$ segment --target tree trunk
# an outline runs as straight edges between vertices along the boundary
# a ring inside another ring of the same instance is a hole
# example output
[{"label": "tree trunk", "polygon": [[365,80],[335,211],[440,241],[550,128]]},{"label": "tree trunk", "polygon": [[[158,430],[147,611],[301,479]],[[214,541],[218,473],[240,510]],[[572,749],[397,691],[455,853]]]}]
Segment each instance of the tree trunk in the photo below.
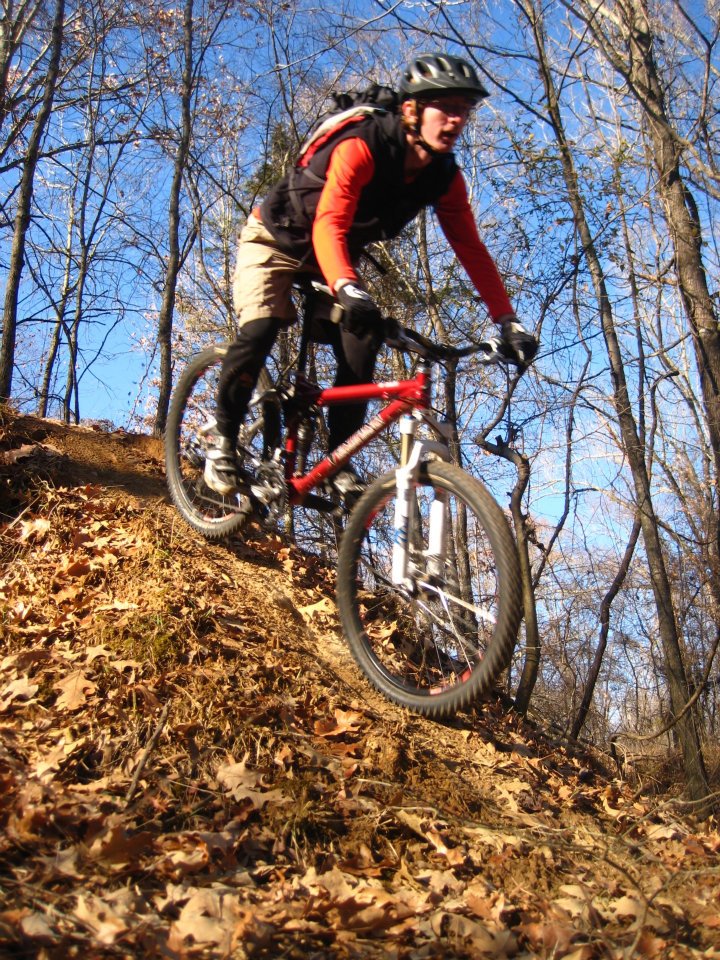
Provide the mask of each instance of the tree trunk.
[{"label": "tree trunk", "polygon": [[607,644],[610,625],[610,611],[613,602],[625,580],[640,532],[640,521],[636,519],[618,571],[609,589],[603,598],[600,609],[600,634],[593,661],[586,682],[581,701],[571,727],[570,737],[576,740],[586,720],[592,700]]},{"label": "tree trunk", "polygon": [[45,366],[38,395],[37,415],[41,417],[47,416],[50,399],[50,390],[56,361],[60,345],[62,332],[66,327],[65,320],[68,300],[70,295],[72,255],[72,230],[75,218],[75,205],[71,202],[70,213],[68,220],[66,261],[60,298],[55,309],[56,318],[50,344],[45,362]]},{"label": "tree trunk", "polygon": [[511,510],[516,536],[522,586],[525,629],[525,657],[521,676],[516,693],[514,704],[516,711],[524,715],[528,710],[530,699],[538,677],[541,648],[537,620],[535,596],[532,583],[532,575],[527,534],[526,518],[522,511],[522,499],[530,478],[530,466],[526,457],[516,453],[518,472],[518,476],[511,495]]},{"label": "tree trunk", "polygon": [[0,402],[9,400],[11,396],[17,329],[17,313],[20,284],[25,258],[25,245],[32,204],[34,180],[43,135],[52,110],[61,58],[63,38],[64,0],[56,0],[55,18],[53,22],[49,64],[45,80],[43,98],[29,141],[24,161],[7,278],[4,301],[2,341],[0,348]]},{"label": "tree trunk", "polygon": [[513,463],[517,470],[517,477],[511,496],[511,512],[517,545],[522,587],[526,642],[523,668],[514,701],[515,710],[522,714],[526,714],[539,671],[541,646],[538,628],[535,597],[532,580],[532,573],[530,561],[526,518],[522,511],[522,500],[530,478],[530,466],[528,458],[503,442],[493,443],[484,440],[483,447]]},{"label": "tree trunk", "polygon": [[175,158],[173,179],[170,192],[168,225],[169,239],[169,251],[162,302],[158,322],[158,342],[160,358],[160,374],[158,402],[154,427],[154,436],[163,436],[172,388],[172,336],[174,307],[178,276],[181,266],[180,233],[180,205],[182,181],[189,154],[191,135],[191,98],[193,86],[193,0],[186,0],[184,10],[184,65],[181,95],[181,108],[182,120],[180,140]]}]

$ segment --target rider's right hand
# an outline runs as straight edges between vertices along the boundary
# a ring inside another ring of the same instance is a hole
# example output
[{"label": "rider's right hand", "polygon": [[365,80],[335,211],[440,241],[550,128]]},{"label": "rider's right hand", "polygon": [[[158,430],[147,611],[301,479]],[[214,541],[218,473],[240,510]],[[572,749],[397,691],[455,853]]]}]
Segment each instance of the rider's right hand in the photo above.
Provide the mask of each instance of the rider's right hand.
[{"label": "rider's right hand", "polygon": [[527,367],[535,357],[539,346],[539,341],[535,336],[525,329],[515,315],[510,315],[500,320],[501,332],[501,351],[507,359],[522,368]]},{"label": "rider's right hand", "polygon": [[336,298],[343,308],[342,325],[350,332],[359,336],[378,330],[382,324],[381,314],[374,300],[364,289],[354,282],[348,282],[339,287],[336,292]]}]

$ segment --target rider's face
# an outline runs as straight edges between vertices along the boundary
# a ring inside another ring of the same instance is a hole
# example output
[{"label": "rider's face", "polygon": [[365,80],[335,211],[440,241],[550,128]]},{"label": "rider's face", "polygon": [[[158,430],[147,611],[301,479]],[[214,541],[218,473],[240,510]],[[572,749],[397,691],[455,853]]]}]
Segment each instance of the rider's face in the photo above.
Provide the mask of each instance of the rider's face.
[{"label": "rider's face", "polygon": [[460,96],[448,96],[423,101],[420,105],[421,109],[420,137],[434,150],[440,153],[447,153],[452,151],[469,117],[474,105],[473,101],[466,97]]}]

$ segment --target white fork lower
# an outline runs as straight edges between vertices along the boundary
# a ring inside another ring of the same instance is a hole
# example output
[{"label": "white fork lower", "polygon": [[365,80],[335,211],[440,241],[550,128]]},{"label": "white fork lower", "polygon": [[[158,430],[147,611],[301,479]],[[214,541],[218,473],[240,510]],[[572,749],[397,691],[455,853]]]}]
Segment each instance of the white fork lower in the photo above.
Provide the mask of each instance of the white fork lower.
[{"label": "white fork lower", "polygon": [[[406,464],[396,469],[396,496],[391,573],[392,584],[412,589],[413,579],[408,576],[409,541],[412,521],[413,491],[418,482],[421,465],[430,455],[446,461],[450,460],[450,454],[446,445],[437,441],[416,438],[417,420],[410,416],[401,418],[400,428],[403,438],[403,447],[414,439],[412,447]],[[428,564],[440,572],[444,566],[446,540],[445,533],[445,504],[443,499],[436,499],[431,505],[430,511],[427,552]]]}]

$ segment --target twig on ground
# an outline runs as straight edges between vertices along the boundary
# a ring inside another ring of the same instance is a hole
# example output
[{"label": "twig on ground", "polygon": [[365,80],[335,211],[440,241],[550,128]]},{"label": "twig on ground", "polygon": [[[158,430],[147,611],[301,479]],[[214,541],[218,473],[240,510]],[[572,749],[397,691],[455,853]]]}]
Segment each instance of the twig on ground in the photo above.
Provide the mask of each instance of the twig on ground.
[{"label": "twig on ground", "polygon": [[166,722],[169,713],[170,703],[168,702],[164,706],[157,724],[141,757],[134,772],[132,780],[126,795],[126,803],[130,802],[137,788],[139,781],[148,759],[152,751],[155,747]]}]

